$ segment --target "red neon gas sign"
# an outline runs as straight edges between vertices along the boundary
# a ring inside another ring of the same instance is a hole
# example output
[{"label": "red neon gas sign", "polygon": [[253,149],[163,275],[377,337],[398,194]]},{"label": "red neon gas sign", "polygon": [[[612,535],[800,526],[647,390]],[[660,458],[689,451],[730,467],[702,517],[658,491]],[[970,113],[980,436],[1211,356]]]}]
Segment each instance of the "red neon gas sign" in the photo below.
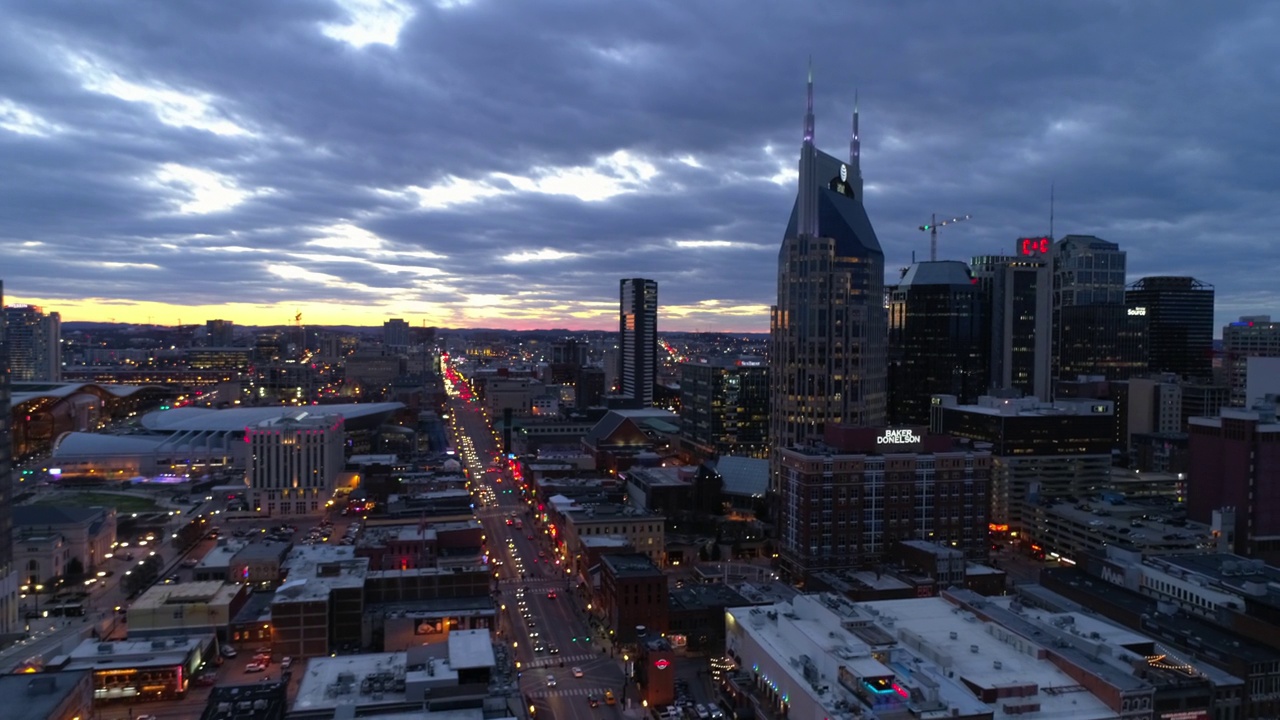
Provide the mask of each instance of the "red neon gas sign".
[{"label": "red neon gas sign", "polygon": [[659,670],[663,670],[667,669],[670,665],[669,661],[665,659],[659,659],[654,662],[655,668]]}]

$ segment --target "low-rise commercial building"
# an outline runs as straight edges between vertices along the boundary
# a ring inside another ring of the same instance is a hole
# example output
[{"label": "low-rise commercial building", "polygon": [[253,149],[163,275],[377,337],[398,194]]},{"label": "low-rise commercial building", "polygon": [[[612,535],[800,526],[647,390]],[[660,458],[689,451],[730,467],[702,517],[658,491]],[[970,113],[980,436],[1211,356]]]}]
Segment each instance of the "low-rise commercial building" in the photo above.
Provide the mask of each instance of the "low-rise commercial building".
[{"label": "low-rise commercial building", "polygon": [[292,550],[286,562],[286,579],[276,592],[271,605],[274,640],[273,650],[276,654],[298,658],[330,654],[342,646],[361,646],[365,580],[368,573],[368,559],[355,557],[353,548],[346,546],[316,545],[297,547]]},{"label": "low-rise commercial building", "polygon": [[249,685],[220,685],[212,689],[199,720],[284,720],[287,709],[287,684],[279,681],[270,682],[265,677],[262,681]]},{"label": "low-rise commercial building", "polygon": [[49,668],[61,671],[88,671],[92,673],[94,704],[133,703],[180,699],[186,695],[190,679],[200,665],[213,657],[214,636],[205,635],[116,642],[84,641],[63,658],[56,659]]},{"label": "low-rise commercial building", "polygon": [[87,720],[93,713],[93,691],[92,674],[88,669],[35,675],[25,674],[0,675],[0,707],[4,707],[5,720]]},{"label": "low-rise commercial building", "polygon": [[653,634],[667,633],[669,607],[667,577],[648,555],[640,554],[602,556],[600,566],[600,587],[598,599],[615,641],[627,643],[636,641],[636,626],[645,626]]},{"label": "low-rise commercial building", "polygon": [[548,508],[553,516],[548,518],[553,538],[564,545],[571,556],[575,557],[586,554],[580,539],[592,536],[617,536],[625,539],[638,552],[647,555],[654,564],[661,567],[665,564],[665,517],[625,505],[610,503],[582,504],[575,502],[554,502],[554,497]]},{"label": "low-rise commercial building", "polygon": [[359,705],[361,714],[370,716],[409,711],[441,720],[486,720],[481,708],[489,692],[489,684],[496,661],[488,632],[454,631],[446,642],[415,647],[407,651],[311,658],[307,661],[305,674],[295,696],[292,713],[303,716],[336,709],[340,705]]},{"label": "low-rise commercial building", "polygon": [[219,538],[216,545],[205,554],[194,569],[193,575],[196,581],[213,581],[226,582],[232,580],[230,569],[235,556],[249,544],[242,541]]},{"label": "low-rise commercial building", "polygon": [[228,580],[259,588],[272,588],[279,584],[283,576],[283,562],[292,544],[286,542],[260,541],[249,543],[233,555],[228,566]]},{"label": "low-rise commercial building", "polygon": [[248,586],[240,584],[231,584],[215,581],[174,584],[158,584],[151,587],[127,606],[128,635],[130,639],[149,638],[161,636],[204,634],[217,635],[225,640],[231,622],[248,598]]},{"label": "low-rise commercial building", "polygon": [[726,651],[736,664],[724,686],[735,705],[763,717],[815,718],[848,716],[993,718],[1010,716],[1091,718],[1156,717],[1155,713],[1187,713],[1184,717],[1239,717],[1241,680],[1215,671],[1206,671],[1153,640],[1083,613],[1035,611],[1010,598],[985,598],[967,590],[946,590],[938,597],[856,604],[832,594],[800,595],[788,604],[728,610]]},{"label": "low-rise commercial building", "polygon": [[[24,581],[37,576],[36,582],[43,582],[51,577],[65,574],[71,561],[78,561],[85,571],[95,570],[112,551],[116,540],[117,512],[114,507],[80,507],[52,505],[27,505],[14,514],[13,521],[15,537],[15,567]],[[22,552],[24,538],[44,538],[43,550],[26,558],[27,565],[20,564],[16,556]],[[63,547],[55,556],[53,546],[59,544]],[[61,538],[60,543],[51,541],[55,536]],[[37,560],[38,566],[31,565],[32,560]]]},{"label": "low-rise commercial building", "polygon": [[742,607],[764,603],[764,601],[753,602],[727,585],[720,583],[707,584],[692,584],[669,591],[667,637],[676,648],[683,647],[691,651],[717,653],[724,647],[725,633],[725,611],[729,608]]}]

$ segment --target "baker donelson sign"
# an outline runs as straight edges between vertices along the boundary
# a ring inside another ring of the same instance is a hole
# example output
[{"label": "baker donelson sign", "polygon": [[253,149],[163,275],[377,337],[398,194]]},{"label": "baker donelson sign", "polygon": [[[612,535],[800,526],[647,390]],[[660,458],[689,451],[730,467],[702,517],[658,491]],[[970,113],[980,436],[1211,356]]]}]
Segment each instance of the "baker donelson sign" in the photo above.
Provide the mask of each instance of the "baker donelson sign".
[{"label": "baker donelson sign", "polygon": [[876,438],[877,444],[888,444],[892,445],[921,443],[922,437],[909,429],[887,429],[884,433]]}]

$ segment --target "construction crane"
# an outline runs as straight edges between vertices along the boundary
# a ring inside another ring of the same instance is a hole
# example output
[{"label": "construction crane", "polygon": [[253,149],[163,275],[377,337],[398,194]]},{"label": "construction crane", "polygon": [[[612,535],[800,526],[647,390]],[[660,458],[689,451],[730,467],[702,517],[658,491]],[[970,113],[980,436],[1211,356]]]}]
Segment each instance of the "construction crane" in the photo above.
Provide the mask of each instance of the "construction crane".
[{"label": "construction crane", "polygon": [[937,232],[939,227],[953,224],[971,219],[971,215],[967,214],[949,219],[940,223],[936,221],[936,214],[932,214],[930,222],[927,224],[919,226],[919,230],[930,232],[930,261],[937,261]]}]

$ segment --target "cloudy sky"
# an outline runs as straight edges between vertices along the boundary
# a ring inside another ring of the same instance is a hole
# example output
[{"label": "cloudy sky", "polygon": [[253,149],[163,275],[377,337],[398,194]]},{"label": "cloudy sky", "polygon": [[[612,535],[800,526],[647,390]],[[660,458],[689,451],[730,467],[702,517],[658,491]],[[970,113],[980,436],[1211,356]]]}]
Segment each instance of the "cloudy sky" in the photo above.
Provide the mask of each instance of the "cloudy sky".
[{"label": "cloudy sky", "polygon": [[0,267],[7,301],[39,303],[71,320],[199,322],[219,316],[244,324],[284,324],[299,310],[308,324],[378,324],[392,315],[440,326],[616,328],[619,277],[646,276],[660,281],[661,329],[765,331],[775,292],[776,254],[794,195],[807,57],[815,65],[818,145],[844,155],[855,90],[860,95],[866,204],[886,252],[889,275],[929,248],[918,226],[932,214],[974,216],[941,234],[941,258],[1010,252],[1017,236],[1048,233],[1050,183],[1056,185],[1056,234],[1095,233],[1127,249],[1129,277],[1188,273],[1217,286],[1218,324],[1245,313],[1280,313],[1280,243],[1274,242],[1280,174],[1280,6],[1275,3],[769,0],[221,0],[217,2],[4,0],[0,4]]}]

